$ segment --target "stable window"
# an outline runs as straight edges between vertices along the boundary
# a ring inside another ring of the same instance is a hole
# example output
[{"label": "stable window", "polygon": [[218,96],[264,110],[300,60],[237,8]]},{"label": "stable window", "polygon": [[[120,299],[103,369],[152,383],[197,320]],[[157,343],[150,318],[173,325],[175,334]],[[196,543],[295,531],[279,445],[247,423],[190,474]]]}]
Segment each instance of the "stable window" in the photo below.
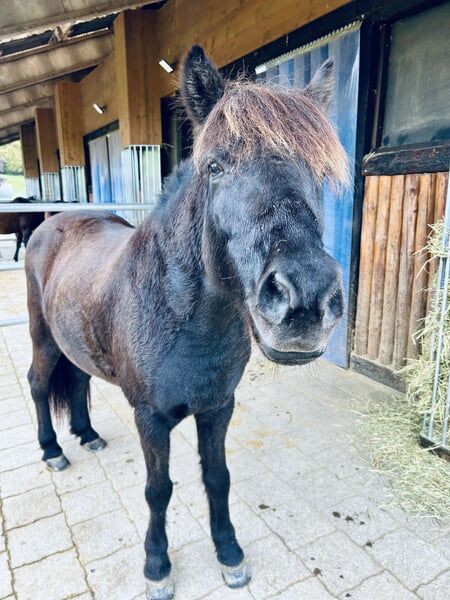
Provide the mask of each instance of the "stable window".
[{"label": "stable window", "polygon": [[435,143],[450,139],[450,2],[396,21],[391,28],[385,99],[384,115],[380,142],[382,147],[394,147],[422,143]]}]

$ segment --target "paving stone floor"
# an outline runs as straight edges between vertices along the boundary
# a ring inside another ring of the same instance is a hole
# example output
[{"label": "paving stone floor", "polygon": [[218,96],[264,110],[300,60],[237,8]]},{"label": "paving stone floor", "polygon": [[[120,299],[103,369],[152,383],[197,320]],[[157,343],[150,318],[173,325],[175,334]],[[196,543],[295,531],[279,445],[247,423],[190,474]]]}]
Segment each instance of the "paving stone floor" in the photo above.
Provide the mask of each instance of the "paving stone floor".
[{"label": "paving stone floor", "polygon": [[[445,600],[450,598],[450,530],[447,524],[408,516],[400,510],[382,507],[390,484],[370,469],[363,451],[350,441],[358,432],[359,414],[364,412],[368,398],[383,402],[395,401],[392,391],[356,374],[336,368],[324,361],[305,369],[275,368],[255,354],[237,391],[237,406],[229,432],[227,454],[232,479],[231,512],[239,538],[252,565],[253,578],[248,588],[234,592],[224,587],[208,532],[207,504],[200,480],[194,423],[189,418],[172,433],[171,476],[175,484],[167,521],[177,600],[243,600],[273,598],[284,600],[325,600],[333,598],[359,600]],[[49,473],[40,461],[34,412],[25,376],[30,362],[30,341],[26,325],[0,328],[0,600],[60,600],[67,598],[109,600],[144,600],[143,542],[148,516],[143,491],[145,477],[143,460],[130,408],[119,389],[96,379],[93,386],[93,423],[110,445],[101,453],[93,456],[81,449],[64,424],[59,426],[59,438],[72,465],[62,473]],[[25,290],[23,272],[0,273],[0,318],[24,313]]]}]

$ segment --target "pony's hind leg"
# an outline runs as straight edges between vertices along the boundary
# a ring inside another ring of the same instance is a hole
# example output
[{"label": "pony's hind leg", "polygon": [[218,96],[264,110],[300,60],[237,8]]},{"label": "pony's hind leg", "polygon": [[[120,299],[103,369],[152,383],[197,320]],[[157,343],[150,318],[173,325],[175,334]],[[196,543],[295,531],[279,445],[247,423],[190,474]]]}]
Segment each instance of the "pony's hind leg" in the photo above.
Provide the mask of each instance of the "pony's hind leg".
[{"label": "pony's hind leg", "polygon": [[198,435],[199,450],[201,461],[203,480],[206,490],[209,504],[211,533],[215,546],[218,559],[222,566],[222,573],[226,584],[231,588],[239,588],[247,584],[251,578],[250,569],[244,558],[243,552],[236,539],[235,531],[230,519],[228,501],[230,486],[230,478],[225,456],[225,437],[234,406],[234,400],[220,409],[195,415]]},{"label": "pony's hind leg", "polygon": [[80,444],[87,450],[93,452],[98,452],[104,449],[107,444],[92,427],[89,414],[89,390],[90,376],[66,359],[66,379],[70,386],[70,420],[71,432],[80,438]]},{"label": "pony's hind leg", "polygon": [[59,349],[50,337],[40,338],[39,343],[33,340],[33,359],[32,364],[28,372],[28,378],[32,397],[34,401],[36,409],[38,425],[38,440],[43,452],[43,459],[50,470],[60,471],[67,467],[70,463],[64,455],[57,441],[57,437],[52,422],[49,401],[51,378],[61,353]]}]

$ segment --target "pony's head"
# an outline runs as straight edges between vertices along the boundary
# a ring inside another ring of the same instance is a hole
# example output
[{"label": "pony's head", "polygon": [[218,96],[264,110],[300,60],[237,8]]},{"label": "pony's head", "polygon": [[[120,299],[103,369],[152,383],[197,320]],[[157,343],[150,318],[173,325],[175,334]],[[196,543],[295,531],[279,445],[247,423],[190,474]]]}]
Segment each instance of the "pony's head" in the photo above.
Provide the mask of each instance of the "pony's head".
[{"label": "pony's head", "polygon": [[217,285],[238,291],[242,296],[249,315],[254,336],[266,356],[273,361],[288,364],[301,364],[317,358],[325,351],[330,334],[343,313],[343,297],[340,269],[336,262],[324,249],[322,240],[323,230],[322,185],[325,178],[337,186],[348,182],[347,158],[327,114],[333,86],[333,64],[329,61],[323,64],[307,88],[299,90],[246,81],[225,82],[212,62],[206,57],[202,48],[195,46],[188,52],[183,65],[181,87],[183,101],[195,131],[193,157],[199,180],[206,193],[204,240],[204,261],[214,273]]}]

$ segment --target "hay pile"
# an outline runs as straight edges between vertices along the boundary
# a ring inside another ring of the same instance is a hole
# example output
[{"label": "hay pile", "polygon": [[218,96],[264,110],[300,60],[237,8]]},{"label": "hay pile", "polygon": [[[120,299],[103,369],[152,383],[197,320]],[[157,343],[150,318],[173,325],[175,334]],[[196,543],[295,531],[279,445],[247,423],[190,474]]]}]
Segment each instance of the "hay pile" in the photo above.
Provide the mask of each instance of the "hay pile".
[{"label": "hay pile", "polygon": [[[428,315],[418,336],[422,347],[421,355],[410,362],[403,372],[408,386],[406,398],[394,398],[390,404],[372,404],[364,419],[364,428],[367,435],[367,444],[375,469],[389,475],[392,485],[391,504],[399,505],[408,512],[413,514],[448,518],[450,514],[450,462],[437,456],[419,445],[419,437],[422,430],[423,417],[430,411],[434,376],[434,363],[429,356],[433,333],[438,334],[440,306],[436,306]],[[449,297],[444,325],[444,331],[438,391],[438,400],[435,411],[434,439],[439,445],[445,416],[445,408],[450,370],[450,299]],[[428,245],[428,250],[433,257],[441,256],[444,227],[442,222],[435,226]],[[447,443],[450,447],[450,440],[447,433]]]}]

